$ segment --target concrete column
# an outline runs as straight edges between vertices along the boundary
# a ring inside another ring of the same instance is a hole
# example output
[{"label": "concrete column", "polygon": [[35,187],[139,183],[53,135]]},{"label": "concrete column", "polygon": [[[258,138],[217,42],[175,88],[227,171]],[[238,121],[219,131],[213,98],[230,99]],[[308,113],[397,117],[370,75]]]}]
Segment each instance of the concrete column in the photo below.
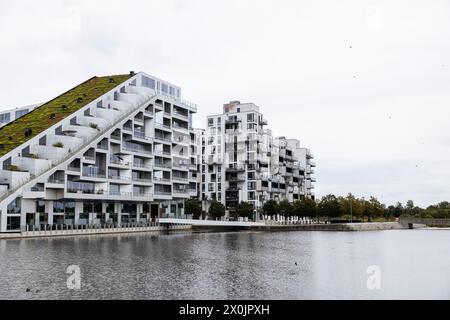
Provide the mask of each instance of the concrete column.
[{"label": "concrete column", "polygon": [[75,225],[79,225],[80,219],[80,213],[82,213],[83,209],[83,202],[81,202],[77,201],[76,203],[75,201],[75,216],[74,220]]},{"label": "concrete column", "polygon": [[48,214],[48,224],[51,225],[53,224],[53,201],[50,200],[45,202],[45,210]]},{"label": "concrete column", "polygon": [[115,210],[117,213],[117,217],[118,223],[120,226],[121,222],[121,203],[115,203]]},{"label": "concrete column", "polygon": [[109,219],[109,213],[106,212],[107,204],[108,203],[104,202],[102,204],[102,212],[105,213],[105,224]]},{"label": "concrete column", "polygon": [[143,217],[143,205],[142,203],[138,203],[136,207],[137,207],[137,214],[136,218],[139,223],[140,218]]}]

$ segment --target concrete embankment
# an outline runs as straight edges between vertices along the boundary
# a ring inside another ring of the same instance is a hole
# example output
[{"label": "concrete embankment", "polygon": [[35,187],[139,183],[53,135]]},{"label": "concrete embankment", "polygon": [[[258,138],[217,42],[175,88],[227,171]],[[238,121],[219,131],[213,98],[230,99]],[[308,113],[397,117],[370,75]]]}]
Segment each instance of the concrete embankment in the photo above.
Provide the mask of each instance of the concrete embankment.
[{"label": "concrete embankment", "polygon": [[140,233],[168,231],[189,230],[193,227],[189,225],[172,225],[170,226],[156,226],[146,227],[112,228],[85,229],[63,230],[51,230],[33,231],[17,233],[8,233],[0,234],[0,239],[14,239],[33,238],[56,237],[78,236],[93,235],[103,235]]},{"label": "concrete embankment", "polygon": [[387,230],[402,229],[406,229],[406,227],[397,222],[374,222],[372,223],[354,223],[332,224],[297,224],[291,225],[272,224],[259,228],[268,231],[368,231]]}]

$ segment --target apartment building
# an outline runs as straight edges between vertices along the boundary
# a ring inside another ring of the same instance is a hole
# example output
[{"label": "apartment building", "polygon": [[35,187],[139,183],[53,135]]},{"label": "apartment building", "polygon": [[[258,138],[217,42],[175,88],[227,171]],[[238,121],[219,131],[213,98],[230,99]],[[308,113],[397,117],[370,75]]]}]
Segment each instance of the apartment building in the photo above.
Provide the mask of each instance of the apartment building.
[{"label": "apartment building", "polygon": [[260,212],[264,202],[270,199],[280,201],[286,199],[292,202],[307,197],[314,198],[313,187],[313,168],[316,164],[312,161],[313,157],[309,149],[301,147],[299,140],[282,137],[273,137],[272,131],[267,128],[268,122],[260,111],[259,107],[252,103],[241,103],[237,100],[224,105],[222,114],[207,116],[207,127],[202,140],[204,147],[198,157],[203,162],[199,169],[199,177],[198,184],[199,198],[206,200],[216,200],[225,205],[227,209],[231,210],[240,202],[244,201],[252,204],[256,212]]},{"label": "apartment building", "polygon": [[110,223],[116,225],[129,222],[146,222],[161,216],[182,216],[184,212],[184,199],[197,196],[197,162],[198,152],[197,138],[192,127],[192,118],[197,110],[196,105],[182,100],[180,87],[142,72],[130,74],[91,78],[48,102],[14,115],[14,122],[11,113],[4,120],[7,124],[0,128],[0,232],[16,232],[25,228],[60,225],[90,225]]}]

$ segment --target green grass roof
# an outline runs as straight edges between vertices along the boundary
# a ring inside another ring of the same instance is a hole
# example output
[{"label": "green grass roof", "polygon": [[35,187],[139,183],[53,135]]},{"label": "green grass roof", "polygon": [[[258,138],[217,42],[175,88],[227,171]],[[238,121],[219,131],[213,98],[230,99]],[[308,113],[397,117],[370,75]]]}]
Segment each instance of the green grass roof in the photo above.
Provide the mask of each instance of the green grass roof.
[{"label": "green grass roof", "polygon": [[[4,155],[18,147],[22,144],[36,136],[65,118],[111,90],[132,76],[131,75],[119,75],[100,77],[94,77],[86,81],[19,118],[0,128],[0,156]],[[28,137],[25,134],[26,129],[31,129],[31,133]]]}]

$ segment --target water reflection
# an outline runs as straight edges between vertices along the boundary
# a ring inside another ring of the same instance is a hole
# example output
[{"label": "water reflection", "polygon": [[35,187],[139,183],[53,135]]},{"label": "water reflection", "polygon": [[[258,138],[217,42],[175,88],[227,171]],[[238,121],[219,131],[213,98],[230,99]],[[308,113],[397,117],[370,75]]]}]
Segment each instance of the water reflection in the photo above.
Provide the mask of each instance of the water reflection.
[{"label": "water reflection", "polygon": [[[447,273],[450,268],[450,232],[442,230],[410,230],[355,233],[313,232],[240,232],[200,233],[182,232],[167,234],[145,234],[110,236],[94,236],[0,241],[0,299],[227,299],[338,299],[450,298],[450,278]],[[79,265],[82,273],[82,289],[77,292],[66,288],[66,267],[73,264]],[[366,270],[369,265],[379,265],[382,271],[382,290],[368,290],[366,286],[367,277]]]}]

